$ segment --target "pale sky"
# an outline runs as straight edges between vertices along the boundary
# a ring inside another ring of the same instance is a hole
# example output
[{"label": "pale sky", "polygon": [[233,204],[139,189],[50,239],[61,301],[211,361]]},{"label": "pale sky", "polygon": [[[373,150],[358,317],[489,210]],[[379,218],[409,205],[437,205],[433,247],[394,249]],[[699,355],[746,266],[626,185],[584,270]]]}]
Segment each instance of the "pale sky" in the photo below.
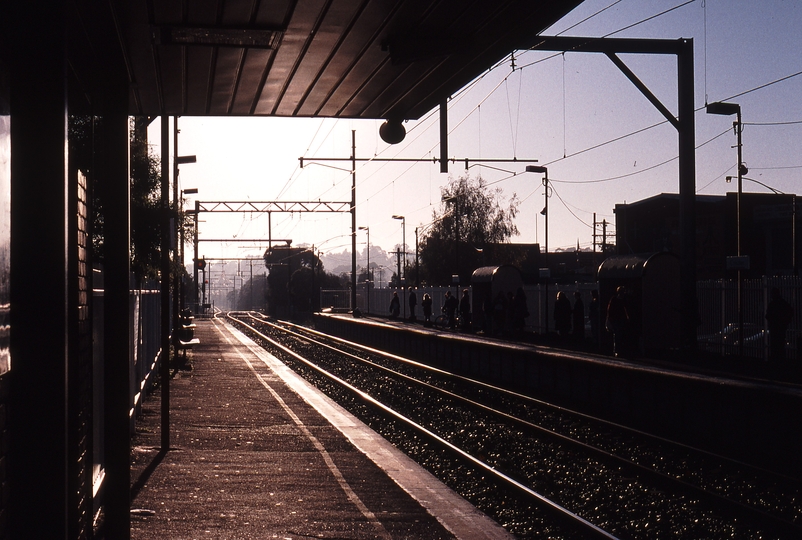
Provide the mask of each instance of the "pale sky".
[{"label": "pale sky", "polygon": [[[554,191],[549,201],[549,249],[591,247],[593,212],[598,222],[608,220],[608,234],[614,234],[614,204],[640,200],[663,192],[678,192],[677,132],[604,55],[588,53],[517,52],[514,71],[509,57],[449,102],[449,155],[458,158],[536,159],[548,168]],[[693,37],[695,54],[696,164],[698,194],[723,194],[737,188],[724,177],[736,174],[736,138],[732,128],[733,117],[707,115],[703,110],[706,102],[727,101],[740,104],[743,116],[743,157],[752,178],[787,193],[798,192],[802,168],[802,1],[784,0],[588,0],[543,35],[679,39]],[[351,130],[356,130],[357,157],[431,158],[439,155],[439,117],[436,110],[419,120],[406,123],[407,139],[395,146],[386,145],[377,134],[381,121],[248,118],[180,118],[179,155],[196,154],[197,164],[181,165],[180,188],[198,188],[200,201],[349,201],[351,178],[349,171],[308,164],[300,170],[298,158],[348,158],[351,154]],[[432,161],[417,163],[361,163],[357,165],[357,225],[370,227],[370,243],[391,252],[402,240],[401,222],[390,217],[395,213],[406,216],[406,243],[413,252],[415,228],[427,225],[440,205],[440,188],[449,180]],[[508,199],[515,193],[522,201],[517,223],[521,234],[511,241],[545,243],[541,175],[524,173],[525,163],[470,167],[471,176],[479,174]],[[272,214],[272,237],[315,246],[329,254],[350,248],[350,214]],[[261,256],[268,242],[256,246],[236,239],[268,238],[268,216],[203,213],[200,238],[232,238],[224,244],[201,243],[200,252],[207,257]],[[677,74],[674,56],[620,55],[634,73],[676,114]],[[361,266],[367,236],[361,230],[357,238]],[[450,164],[450,175],[465,174],[464,163]],[[767,191],[762,186],[746,180],[743,191]],[[150,137],[158,152],[159,128],[155,121]],[[347,170],[350,162],[320,162]]]}]

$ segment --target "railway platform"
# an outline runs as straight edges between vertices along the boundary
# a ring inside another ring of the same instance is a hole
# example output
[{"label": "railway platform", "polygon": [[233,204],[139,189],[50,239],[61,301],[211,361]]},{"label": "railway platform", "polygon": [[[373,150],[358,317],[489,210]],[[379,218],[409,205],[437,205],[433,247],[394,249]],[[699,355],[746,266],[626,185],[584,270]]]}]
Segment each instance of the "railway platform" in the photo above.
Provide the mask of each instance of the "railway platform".
[{"label": "railway platform", "polygon": [[509,539],[511,535],[368,428],[316,390],[234,328],[218,320],[198,320],[195,334],[200,342],[190,354],[190,369],[177,372],[171,380],[171,446],[169,452],[160,451],[160,397],[157,390],[143,405],[132,452],[131,539],[267,539],[271,538],[430,539]]}]

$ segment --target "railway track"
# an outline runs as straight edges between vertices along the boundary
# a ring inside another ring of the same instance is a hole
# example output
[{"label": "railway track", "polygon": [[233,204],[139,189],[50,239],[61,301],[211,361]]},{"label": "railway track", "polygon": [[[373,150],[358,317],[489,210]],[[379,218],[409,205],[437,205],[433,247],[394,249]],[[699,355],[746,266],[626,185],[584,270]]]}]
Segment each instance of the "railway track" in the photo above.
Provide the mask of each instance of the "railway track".
[{"label": "railway track", "polygon": [[661,537],[714,538],[798,538],[802,536],[802,499],[799,482],[544,402],[287,323],[276,324],[257,317],[239,315],[231,318],[295,369],[437,475],[442,480],[521,538],[540,536],[545,532],[554,538],[657,538]]}]

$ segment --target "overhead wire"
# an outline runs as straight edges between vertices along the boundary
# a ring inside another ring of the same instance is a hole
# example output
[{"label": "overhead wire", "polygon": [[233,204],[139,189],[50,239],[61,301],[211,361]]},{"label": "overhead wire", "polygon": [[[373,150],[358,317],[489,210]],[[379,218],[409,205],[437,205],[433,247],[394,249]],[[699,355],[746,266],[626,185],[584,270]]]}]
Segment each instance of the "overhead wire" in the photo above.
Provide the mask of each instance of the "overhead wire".
[{"label": "overhead wire", "polygon": [[[300,179],[300,173],[294,179],[293,176],[300,171],[300,164],[296,164],[295,168],[287,181],[276,197],[276,199],[280,198],[299,177]],[[320,148],[328,139],[332,132],[338,124],[339,119],[337,119],[331,123],[331,127],[328,132],[323,138],[315,151],[316,153]],[[315,140],[326,119],[324,117],[319,125],[309,144],[305,153],[308,152]]]},{"label": "overhead wire", "polygon": [[558,33],[557,35],[560,35],[571,30],[576,27],[599,15],[604,12],[618,4],[624,0],[617,0],[609,5],[597,11],[565,29]]},{"label": "overhead wire", "polygon": [[775,122],[742,122],[742,125],[747,126],[770,126],[791,125],[795,125],[802,124],[802,120],[797,121]]},{"label": "overhead wire", "polygon": [[578,221],[587,227],[592,229],[592,225],[587,223],[577,216],[569,206],[562,198],[556,189],[552,185],[551,187],[552,192],[563,205],[570,214]]},{"label": "overhead wire", "polygon": [[[459,127],[476,111],[481,109],[481,105],[485,103],[503,84],[507,90],[508,79],[516,70],[514,67],[513,70],[497,83],[474,108],[468,113],[449,131],[449,135]],[[608,37],[651,20],[692,3],[695,0],[688,0],[688,1],[636,22],[606,35],[603,37]],[[491,71],[506,62],[508,58],[514,58],[514,53],[507,55],[492,68],[476,79],[470,85],[459,92],[460,98],[471,87],[486,76]],[[616,2],[600,10],[576,24],[562,31],[558,35],[563,33],[573,28],[619,3],[622,0],[617,0]],[[375,192],[371,197],[377,195],[395,183],[395,181],[408,172],[412,167],[411,165],[382,188]],[[526,67],[560,56],[564,56],[564,52],[560,52],[534,62],[520,66],[517,70],[521,71]],[[569,155],[564,155],[564,159],[568,158],[615,141],[613,140],[582,151]],[[666,120],[659,123],[621,137],[624,138],[666,123]],[[494,184],[516,176],[516,173],[509,176],[492,182]],[[427,119],[433,115],[434,111],[427,118]],[[508,109],[509,107],[509,94],[508,97]],[[658,167],[663,164],[659,164],[654,167]],[[565,97],[563,104],[565,108]]]},{"label": "overhead wire", "polygon": [[727,175],[727,173],[733,170],[737,165],[733,164],[721,174],[715,177],[709,182],[703,186],[696,189],[696,193],[698,193],[706,188],[723,177]]},{"label": "overhead wire", "polygon": [[[476,85],[495,69],[501,65],[505,64],[508,58],[513,57],[514,52],[509,55],[506,55],[493,66],[465,87],[452,97],[451,102],[453,103],[455,99],[461,99],[472,88]],[[475,110],[480,109],[481,105],[494,94],[501,85],[506,83],[511,73],[506,76],[492,89],[487,94],[474,108],[474,109],[465,115],[462,120],[449,131],[449,135],[459,127],[472,115]],[[623,0],[616,0],[614,3],[598,11],[560,33],[565,32],[594,17],[617,4]],[[399,178],[413,167],[411,166],[383,187],[373,193],[368,199],[377,195],[389,187]],[[433,117],[438,109],[433,109],[422,121],[418,123],[410,129],[410,133]],[[321,196],[327,193],[337,185],[335,185],[323,192]],[[409,147],[412,141],[404,147]],[[428,151],[431,152],[434,147]]]},{"label": "overhead wire", "polygon": [[[677,160],[679,156],[674,156],[661,162],[634,172],[612,177],[590,180],[577,180],[573,181],[553,179],[549,178],[550,182],[554,182],[570,184],[589,184],[602,183],[630,177],[647,172],[654,169],[671,162]],[[694,148],[697,150],[702,147],[730,132],[730,127],[717,135],[698,145]],[[556,160],[547,164],[548,165],[561,160]]]},{"label": "overhead wire", "polygon": [[[624,139],[644,132],[668,122],[662,121],[570,154],[564,154],[563,158],[552,161],[550,164],[591,151]],[[476,85],[495,69],[507,62],[511,55],[507,55],[493,66],[453,96],[451,102],[455,99],[461,99]],[[689,0],[678,5],[607,34],[603,37],[609,37],[666,14],[690,4],[694,0]],[[508,78],[512,74],[508,74],[488,92],[486,96],[450,130],[449,134],[459,127],[496,92],[502,84],[507,84]],[[792,78],[802,74],[802,70],[727,98],[732,99],[767,87]],[[639,174],[663,165],[678,158],[671,159],[635,173],[607,179],[574,183],[591,183],[615,180]],[[430,113],[412,127],[409,132],[414,131],[426,125],[424,132],[431,126],[426,126],[429,120],[437,113],[437,109],[433,109]],[[517,67],[516,70],[521,71],[525,68],[564,54],[560,52]],[[389,187],[412,168],[413,164],[383,187],[373,193],[369,198],[374,197]],[[582,23],[619,3],[622,0],[618,0],[612,4],[564,30],[560,34],[568,31]],[[802,122],[764,123],[751,123],[755,125],[778,125],[802,123]],[[493,182],[494,184],[516,176],[515,174]]]},{"label": "overhead wire", "polygon": [[602,37],[604,38],[609,37],[632,28],[639,25],[654,19],[662,16],[695,2],[697,0],[688,0],[683,3],[636,22],[615,31],[607,34]]}]

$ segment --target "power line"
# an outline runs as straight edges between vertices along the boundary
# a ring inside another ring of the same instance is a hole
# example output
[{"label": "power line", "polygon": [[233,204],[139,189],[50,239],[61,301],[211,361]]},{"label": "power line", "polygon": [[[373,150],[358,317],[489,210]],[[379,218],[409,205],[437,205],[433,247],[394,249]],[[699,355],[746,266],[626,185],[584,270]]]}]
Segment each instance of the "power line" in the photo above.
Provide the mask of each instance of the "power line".
[{"label": "power line", "polygon": [[742,125],[761,126],[770,126],[787,125],[791,125],[802,124],[802,120],[798,121],[776,122],[742,122]]},{"label": "power line", "polygon": [[620,29],[605,35],[602,37],[609,37],[616,34],[632,28],[639,25],[649,21],[673,11],[681,8],[694,2],[696,0],[687,0],[686,2],[663,11]]}]

